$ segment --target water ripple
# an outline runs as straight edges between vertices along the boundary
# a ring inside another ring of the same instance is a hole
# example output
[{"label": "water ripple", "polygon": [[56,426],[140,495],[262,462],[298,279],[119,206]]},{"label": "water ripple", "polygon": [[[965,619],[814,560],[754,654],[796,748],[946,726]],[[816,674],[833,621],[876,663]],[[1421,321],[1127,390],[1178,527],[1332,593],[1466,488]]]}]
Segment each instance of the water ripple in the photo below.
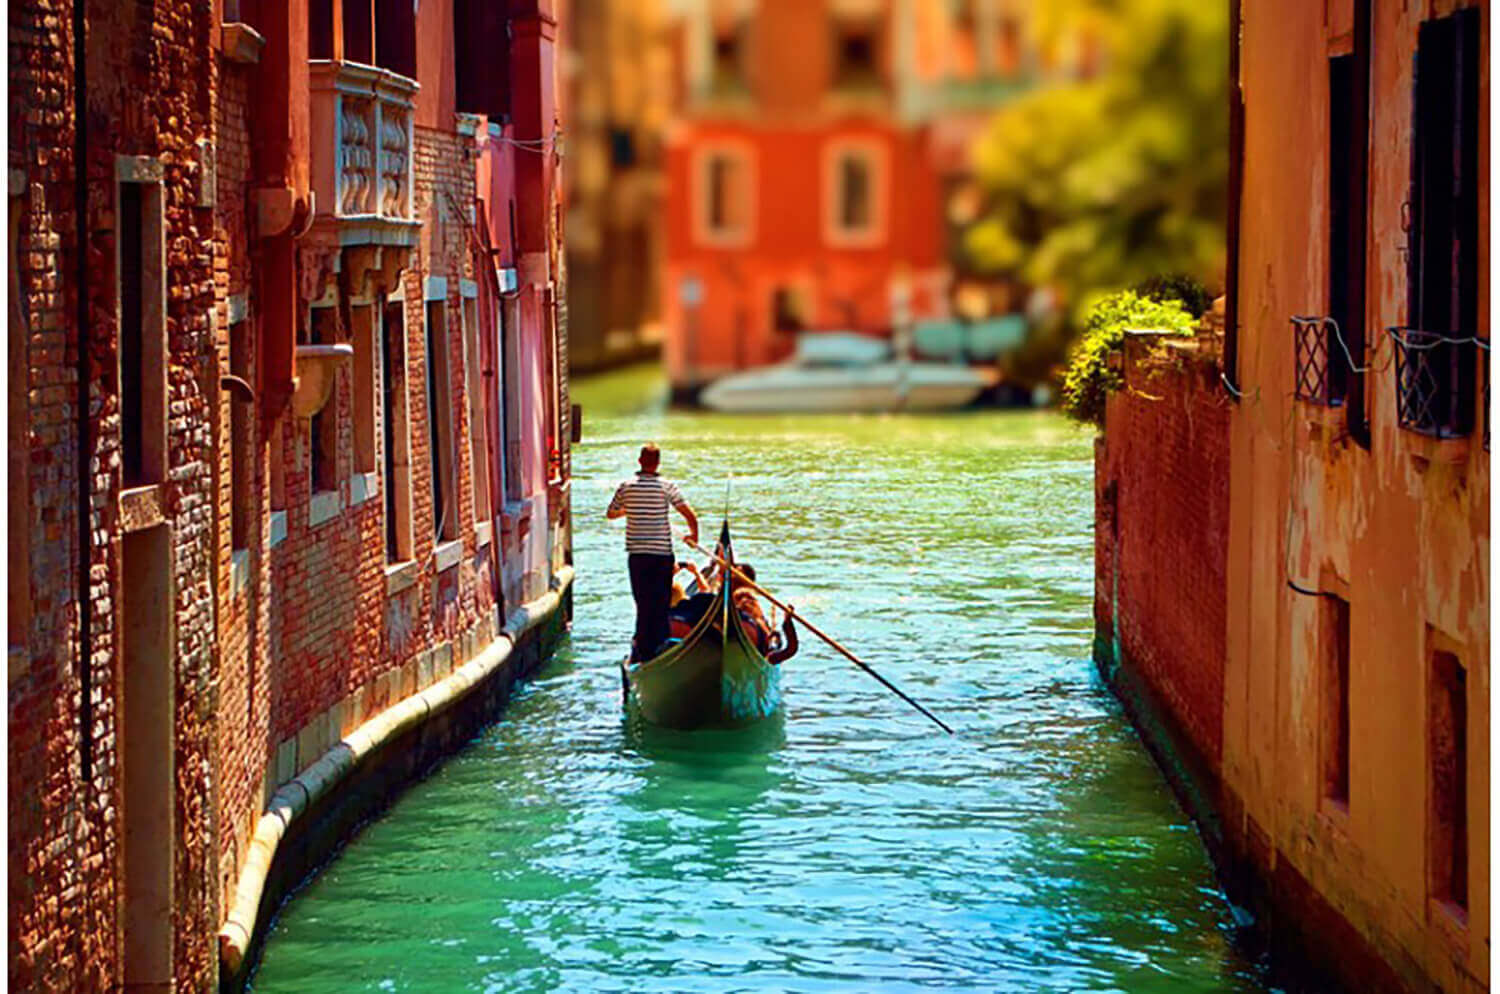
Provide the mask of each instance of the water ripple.
[{"label": "water ripple", "polygon": [[[1087,661],[1091,631],[1091,443],[1050,416],[980,412],[951,418],[715,418],[636,408],[626,415],[592,414],[588,443],[575,450],[576,626],[561,656],[518,694],[499,722],[371,825],[276,921],[255,991],[571,992],[780,991],[1262,991],[1266,984],[1229,942],[1230,920],[1197,839]],[[668,463],[709,522],[722,510],[724,480],[731,475],[738,550],[774,586],[959,730],[947,739],[810,636],[786,673],[785,714],[748,734],[664,732],[621,721],[615,665],[632,617],[619,530],[600,519],[609,494],[646,437],[663,443]]]}]

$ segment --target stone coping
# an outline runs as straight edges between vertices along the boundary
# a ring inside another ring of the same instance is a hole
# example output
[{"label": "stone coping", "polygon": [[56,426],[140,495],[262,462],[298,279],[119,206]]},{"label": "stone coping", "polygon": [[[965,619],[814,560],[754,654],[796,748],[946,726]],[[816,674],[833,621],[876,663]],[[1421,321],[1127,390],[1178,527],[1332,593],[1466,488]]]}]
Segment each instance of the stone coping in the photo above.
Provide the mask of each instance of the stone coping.
[{"label": "stone coping", "polygon": [[221,970],[226,976],[237,976],[254,941],[261,902],[280,842],[295,822],[317,801],[337,788],[367,756],[461,700],[506,662],[522,637],[558,611],[573,580],[573,567],[564,565],[555,575],[548,593],[511,611],[501,632],[481,653],[443,679],[376,714],[327,750],[321,758],[277,789],[255,827],[218,941]]}]

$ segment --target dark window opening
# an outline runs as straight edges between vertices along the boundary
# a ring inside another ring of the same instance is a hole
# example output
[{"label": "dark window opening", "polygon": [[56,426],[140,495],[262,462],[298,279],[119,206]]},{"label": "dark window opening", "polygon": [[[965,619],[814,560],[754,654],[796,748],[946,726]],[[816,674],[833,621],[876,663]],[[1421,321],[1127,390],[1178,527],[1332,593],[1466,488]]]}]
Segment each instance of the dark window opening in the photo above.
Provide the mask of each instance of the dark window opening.
[{"label": "dark window opening", "polygon": [[145,287],[143,231],[144,214],[143,189],[139,184],[126,183],[119,186],[120,338],[120,385],[122,484],[126,489],[148,483],[145,461],[144,305]]},{"label": "dark window opening", "polygon": [[867,87],[879,84],[876,35],[873,27],[846,25],[835,30],[835,62],[834,83],[835,87]]},{"label": "dark window opening", "polygon": [[[337,490],[338,412],[338,391],[336,386],[324,407],[312,416],[310,423],[311,480],[313,493]],[[337,308],[325,307],[312,310],[311,335],[314,344],[333,344],[336,340]]]},{"label": "dark window opening", "polygon": [[1431,891],[1434,898],[1447,902],[1466,914],[1468,907],[1468,821],[1467,788],[1468,763],[1466,671],[1455,655],[1440,651],[1433,654],[1429,701],[1431,801],[1430,851],[1429,858]]},{"label": "dark window opening", "polygon": [[1323,769],[1323,795],[1331,801],[1347,806],[1349,802],[1350,734],[1350,642],[1349,603],[1338,597],[1325,593],[1319,604],[1321,634],[1320,645],[1322,660],[1324,758]]},{"label": "dark window opening", "polygon": [[1354,119],[1357,73],[1357,60],[1353,54],[1329,58],[1329,92],[1330,126],[1329,130],[1328,315],[1332,320],[1324,329],[1327,376],[1325,386],[1325,403],[1335,406],[1342,405],[1347,393],[1351,358],[1360,359],[1351,348],[1346,355],[1345,348],[1357,322],[1363,323],[1355,311],[1362,308],[1363,301],[1352,299],[1350,262],[1356,253],[1363,254],[1363,244],[1355,245],[1353,241],[1364,233],[1354,227],[1354,211],[1363,211],[1363,203],[1354,204],[1351,178],[1357,167],[1354,143],[1364,137],[1357,133]]},{"label": "dark window opening", "polygon": [[510,296],[502,299],[499,333],[504,378],[502,384],[503,395],[501,428],[504,441],[503,473],[504,477],[504,497],[509,503],[523,499],[521,417],[519,374],[519,346],[516,333],[520,318],[518,297]]},{"label": "dark window opening", "polygon": [[375,61],[377,65],[409,78],[416,78],[415,31],[415,4],[410,0],[375,0]]},{"label": "dark window opening", "polygon": [[806,303],[804,295],[790,287],[779,287],[773,293],[773,327],[777,332],[792,333],[802,331],[806,326]]},{"label": "dark window opening", "polygon": [[612,165],[617,168],[626,169],[633,167],[636,163],[636,153],[634,135],[629,128],[613,127],[609,133]]},{"label": "dark window opening", "polygon": [[846,155],[841,158],[839,166],[840,186],[839,214],[840,224],[844,229],[863,230],[871,224],[871,187],[869,163],[863,157]]},{"label": "dark window opening", "polygon": [[[230,417],[231,484],[231,527],[232,549],[248,549],[251,527],[255,511],[251,483],[253,468],[253,402],[232,389],[229,393]],[[252,353],[248,321],[240,321],[230,325],[230,374],[252,385]]]},{"label": "dark window opening", "polygon": [[505,119],[509,111],[509,46],[505,5],[494,0],[455,0],[453,19],[457,111],[484,114],[497,123]]},{"label": "dark window opening", "polygon": [[1448,17],[1424,22],[1419,31],[1415,81],[1410,243],[1408,248],[1409,328],[1396,331],[1398,414],[1401,427],[1439,437],[1464,436],[1474,428],[1478,370],[1474,343],[1478,319],[1478,147],[1480,50],[1479,45],[1480,11],[1472,7]]},{"label": "dark window opening", "polygon": [[712,85],[715,90],[724,91],[732,91],[742,88],[745,82],[742,58],[743,53],[742,28],[738,25],[721,28],[715,32],[713,43],[712,72]]},{"label": "dark window opening", "polygon": [[458,513],[454,494],[450,380],[447,346],[446,307],[443,301],[428,301],[426,311],[426,341],[429,444],[434,541],[450,540],[458,537],[457,524]]},{"label": "dark window opening", "polygon": [[735,231],[741,226],[743,219],[742,191],[740,187],[739,163],[731,156],[719,154],[711,157],[708,164],[708,225],[711,231],[722,233]]},{"label": "dark window opening", "polygon": [[308,7],[308,58],[313,59],[332,59],[334,55],[334,41],[333,0],[310,0]]},{"label": "dark window opening", "polygon": [[382,351],[381,378],[384,410],[383,425],[383,462],[384,476],[382,482],[385,500],[386,540],[387,563],[401,562],[405,558],[398,517],[397,454],[397,415],[404,417],[403,391],[405,378],[404,352],[404,304],[398,301],[385,304],[381,331]]},{"label": "dark window opening", "polygon": [[375,28],[373,7],[370,0],[341,0],[343,9],[343,59],[372,66],[375,60],[374,49]]}]

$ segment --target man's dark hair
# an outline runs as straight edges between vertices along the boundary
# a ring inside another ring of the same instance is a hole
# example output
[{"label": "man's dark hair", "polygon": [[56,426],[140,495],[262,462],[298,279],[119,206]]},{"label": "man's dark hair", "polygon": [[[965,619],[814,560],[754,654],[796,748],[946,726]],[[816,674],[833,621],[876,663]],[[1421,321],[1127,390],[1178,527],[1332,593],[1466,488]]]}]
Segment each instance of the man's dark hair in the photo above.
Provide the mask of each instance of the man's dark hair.
[{"label": "man's dark hair", "polygon": [[659,466],[660,460],[660,451],[658,446],[654,443],[648,443],[642,446],[640,453],[640,462],[643,468],[649,471],[654,470]]},{"label": "man's dark hair", "polygon": [[754,567],[747,563],[736,563],[736,568],[747,578],[752,581],[756,581],[756,572]]}]

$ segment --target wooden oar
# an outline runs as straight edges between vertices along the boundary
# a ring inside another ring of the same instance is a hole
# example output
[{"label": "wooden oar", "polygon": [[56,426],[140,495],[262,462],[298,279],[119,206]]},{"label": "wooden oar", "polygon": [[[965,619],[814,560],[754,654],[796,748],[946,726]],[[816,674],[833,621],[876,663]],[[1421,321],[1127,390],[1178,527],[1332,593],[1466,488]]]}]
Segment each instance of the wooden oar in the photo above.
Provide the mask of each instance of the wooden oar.
[{"label": "wooden oar", "polygon": [[735,566],[683,536],[685,543],[718,563],[722,569],[728,569],[732,571],[736,579],[765,597],[852,662],[949,734],[954,734],[953,729],[897,687],[833,638],[825,633],[788,605],[779,600],[767,590],[748,577]]}]

